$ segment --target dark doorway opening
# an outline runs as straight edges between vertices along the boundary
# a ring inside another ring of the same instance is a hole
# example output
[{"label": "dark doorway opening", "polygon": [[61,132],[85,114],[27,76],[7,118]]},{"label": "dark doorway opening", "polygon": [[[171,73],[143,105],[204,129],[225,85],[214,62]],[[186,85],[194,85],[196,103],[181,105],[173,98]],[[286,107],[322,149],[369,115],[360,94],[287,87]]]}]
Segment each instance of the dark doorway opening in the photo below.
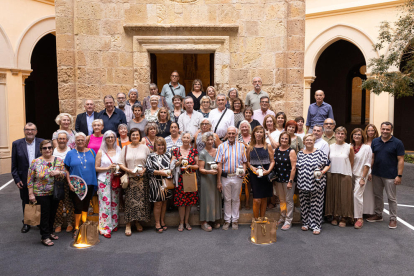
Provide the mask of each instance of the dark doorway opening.
[{"label": "dark doorway opening", "polygon": [[54,131],[58,130],[58,126],[54,121],[59,112],[58,84],[57,75],[56,41],[56,37],[52,34],[48,34],[39,40],[34,49],[31,58],[31,67],[33,71],[25,81],[25,95],[26,117],[26,122],[31,122],[37,125],[38,131],[37,137],[47,139],[51,139]]},{"label": "dark doorway opening", "polygon": [[332,105],[334,115],[337,125],[346,127],[349,133],[355,128],[359,127],[364,128],[369,121],[370,94],[361,88],[362,81],[366,79],[365,72],[365,60],[361,51],[353,44],[344,40],[340,40],[335,42],[325,49],[318,60],[315,71],[316,78],[311,87],[311,103],[315,102],[314,94],[318,90],[322,90],[326,93],[324,101]]},{"label": "dark doorway opening", "polygon": [[200,79],[202,82],[204,91],[209,85],[214,86],[214,53],[206,54],[192,54],[170,53],[150,53],[151,63],[151,75],[150,73],[151,82],[156,83],[160,90],[163,86],[165,84],[170,82],[170,76],[172,71],[177,70],[180,76],[179,83],[185,87],[187,96],[190,91],[191,91],[193,79]]}]

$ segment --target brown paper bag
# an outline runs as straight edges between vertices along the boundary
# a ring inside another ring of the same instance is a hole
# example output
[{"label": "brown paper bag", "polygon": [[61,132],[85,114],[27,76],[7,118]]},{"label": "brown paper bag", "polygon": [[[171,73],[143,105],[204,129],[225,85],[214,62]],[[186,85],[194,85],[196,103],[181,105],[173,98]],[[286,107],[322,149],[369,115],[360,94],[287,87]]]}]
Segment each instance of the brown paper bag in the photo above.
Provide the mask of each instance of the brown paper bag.
[{"label": "brown paper bag", "polygon": [[41,217],[41,207],[40,205],[36,205],[36,201],[35,203],[26,204],[25,206],[24,215],[24,224],[29,224],[27,225],[35,226],[40,225]]},{"label": "brown paper bag", "polygon": [[266,217],[261,217],[256,220],[254,218],[252,219],[251,236],[251,241],[256,244],[267,244],[276,242],[277,238],[276,236],[277,224],[275,220],[273,219],[269,219]]},{"label": "brown paper bag", "polygon": [[98,223],[99,222],[90,221],[89,222],[86,226],[86,236],[88,244],[93,245],[97,244],[99,242]]},{"label": "brown paper bag", "polygon": [[76,238],[76,244],[88,244],[87,241],[86,224],[86,222],[79,227],[79,232],[77,237]]},{"label": "brown paper bag", "polygon": [[182,174],[184,192],[197,192],[198,188],[197,187],[197,178],[196,173],[189,173],[187,172]]}]

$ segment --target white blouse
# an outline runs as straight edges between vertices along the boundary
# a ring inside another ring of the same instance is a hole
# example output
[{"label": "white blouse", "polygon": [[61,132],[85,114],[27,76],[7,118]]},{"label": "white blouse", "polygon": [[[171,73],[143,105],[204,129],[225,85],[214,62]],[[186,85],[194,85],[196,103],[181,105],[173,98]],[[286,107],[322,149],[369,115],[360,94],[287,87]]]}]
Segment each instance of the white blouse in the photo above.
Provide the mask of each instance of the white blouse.
[{"label": "white blouse", "polygon": [[331,166],[329,171],[332,173],[336,173],[346,175],[352,176],[352,169],[351,164],[349,159],[350,149],[350,144],[345,143],[341,145],[339,145],[335,143],[335,144],[330,145],[330,147],[329,158],[331,162]]},{"label": "white blouse", "polygon": [[371,170],[372,153],[372,149],[369,145],[363,144],[358,152],[354,157],[353,174],[360,177],[364,174],[363,173],[364,166],[368,166],[370,168],[368,174],[370,174]]},{"label": "white blouse", "polygon": [[[111,165],[113,163],[117,163],[119,162],[118,160],[120,156],[121,152],[119,149],[114,156],[110,156],[110,160],[109,157],[103,151],[102,154],[101,159],[101,163],[100,167],[107,167]],[[105,182],[106,178],[107,171],[103,171],[105,172],[98,172],[97,175],[97,179],[102,182]],[[112,159],[112,162],[111,161]]]}]

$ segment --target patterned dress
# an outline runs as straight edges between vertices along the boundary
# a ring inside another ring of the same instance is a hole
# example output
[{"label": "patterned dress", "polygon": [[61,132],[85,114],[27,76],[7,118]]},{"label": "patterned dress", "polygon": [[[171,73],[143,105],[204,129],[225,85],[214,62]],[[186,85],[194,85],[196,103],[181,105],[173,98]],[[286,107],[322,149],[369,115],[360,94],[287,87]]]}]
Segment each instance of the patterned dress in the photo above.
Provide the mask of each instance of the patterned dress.
[{"label": "patterned dress", "polygon": [[[67,145],[70,149],[74,149],[76,146],[75,140],[75,136],[77,133],[76,131],[72,130],[70,131],[68,131],[68,140]],[[52,140],[56,140],[58,136],[58,132],[57,131],[53,133]]]},{"label": "patterned dress", "polygon": [[[182,206],[191,206],[196,204],[198,200],[198,196],[197,192],[184,192],[182,174],[185,170],[181,170],[181,172],[179,175],[178,182],[178,186],[176,186],[175,190],[174,201],[174,205],[179,207]],[[198,153],[197,149],[191,148],[187,157],[189,166],[190,165],[196,165],[195,157],[197,157]],[[181,153],[179,148],[177,148],[173,150],[173,156],[177,159],[181,158]],[[196,172],[192,169],[188,170],[189,173]]]},{"label": "patterned dress", "polygon": [[149,202],[159,202],[164,201],[172,197],[172,191],[168,189],[163,189],[162,186],[162,176],[158,175],[154,175],[154,170],[160,170],[169,169],[171,160],[171,152],[168,150],[165,154],[161,155],[154,153],[150,154],[147,158],[146,163],[147,172],[149,177]]}]

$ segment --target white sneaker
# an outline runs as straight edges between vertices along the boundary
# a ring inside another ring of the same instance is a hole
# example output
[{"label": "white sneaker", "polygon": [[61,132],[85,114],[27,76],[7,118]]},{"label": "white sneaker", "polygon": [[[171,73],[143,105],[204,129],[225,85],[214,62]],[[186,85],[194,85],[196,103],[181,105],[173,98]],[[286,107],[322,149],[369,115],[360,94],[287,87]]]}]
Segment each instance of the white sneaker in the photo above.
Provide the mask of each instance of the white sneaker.
[{"label": "white sneaker", "polygon": [[237,222],[233,222],[232,225],[232,229],[234,230],[238,230],[238,223]]},{"label": "white sneaker", "polygon": [[229,222],[225,222],[222,227],[223,230],[228,230],[230,226],[230,223]]}]

